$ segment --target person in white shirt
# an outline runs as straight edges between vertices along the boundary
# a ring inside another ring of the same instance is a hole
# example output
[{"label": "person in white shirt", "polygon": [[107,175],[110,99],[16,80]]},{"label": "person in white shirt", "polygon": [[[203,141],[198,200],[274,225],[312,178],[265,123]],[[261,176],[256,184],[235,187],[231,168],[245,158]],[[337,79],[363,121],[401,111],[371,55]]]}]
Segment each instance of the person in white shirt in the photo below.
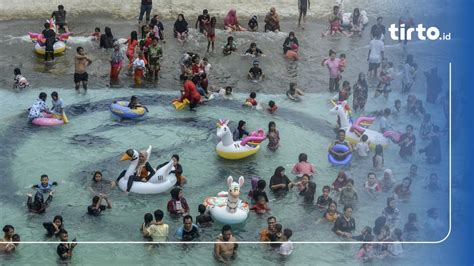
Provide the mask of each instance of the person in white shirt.
[{"label": "person in white shirt", "polygon": [[388,120],[389,115],[390,117],[391,111],[389,108],[385,108],[383,114],[382,118],[380,120],[380,132],[382,133],[386,133],[384,132],[391,129],[391,126]]},{"label": "person in white shirt", "polygon": [[368,136],[364,134],[361,138],[361,142],[357,143],[355,149],[360,157],[367,157],[370,150],[369,148],[370,142],[368,142]]},{"label": "person in white shirt", "polygon": [[45,92],[41,92],[39,95],[39,97],[29,110],[28,118],[28,122],[30,122],[31,123],[33,119],[43,117],[43,112],[46,113],[50,113],[49,109],[46,107],[46,103],[47,95]]},{"label": "person in white shirt", "polygon": [[288,229],[284,229],[283,236],[284,236],[283,239],[286,240],[285,242],[280,245],[279,250],[279,254],[283,255],[284,256],[290,256],[293,251],[293,247],[292,243],[289,239],[291,238],[292,234],[292,230],[287,228]]},{"label": "person in white shirt", "polygon": [[369,46],[370,46],[367,60],[369,63],[368,76],[376,77],[378,72],[378,69],[384,57],[384,43],[381,39],[381,33],[379,33],[374,39],[369,42]]}]

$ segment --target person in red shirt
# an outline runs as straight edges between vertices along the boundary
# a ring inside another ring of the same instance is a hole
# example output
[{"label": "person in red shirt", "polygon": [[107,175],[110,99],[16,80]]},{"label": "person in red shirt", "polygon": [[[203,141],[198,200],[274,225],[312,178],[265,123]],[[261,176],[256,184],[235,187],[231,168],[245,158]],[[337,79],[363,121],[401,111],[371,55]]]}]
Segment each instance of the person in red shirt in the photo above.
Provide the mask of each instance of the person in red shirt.
[{"label": "person in red shirt", "polygon": [[184,99],[188,99],[190,103],[190,109],[191,111],[195,111],[194,109],[200,101],[201,100],[201,96],[199,92],[196,87],[196,85],[199,81],[199,76],[194,76],[191,81],[190,79],[186,80],[183,85],[183,93],[181,98],[180,101],[183,101]]}]

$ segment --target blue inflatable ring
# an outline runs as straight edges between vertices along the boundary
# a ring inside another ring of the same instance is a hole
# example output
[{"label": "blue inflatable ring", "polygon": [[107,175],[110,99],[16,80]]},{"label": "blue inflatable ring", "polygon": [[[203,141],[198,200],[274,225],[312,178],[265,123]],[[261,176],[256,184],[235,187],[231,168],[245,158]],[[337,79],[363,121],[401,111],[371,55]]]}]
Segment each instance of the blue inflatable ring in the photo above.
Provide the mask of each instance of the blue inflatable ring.
[{"label": "blue inflatable ring", "polygon": [[[334,165],[345,165],[349,164],[352,158],[352,153],[346,156],[343,160],[339,160],[335,159],[331,153],[328,153],[328,161]],[[332,150],[336,152],[345,152],[349,151],[349,147],[346,146],[341,144],[335,144]]]},{"label": "blue inflatable ring", "polygon": [[127,101],[119,101],[112,103],[110,107],[110,111],[115,115],[121,118],[126,119],[134,119],[142,117],[146,114],[146,109],[143,107],[139,107],[135,109],[130,109],[128,106],[129,102]]}]

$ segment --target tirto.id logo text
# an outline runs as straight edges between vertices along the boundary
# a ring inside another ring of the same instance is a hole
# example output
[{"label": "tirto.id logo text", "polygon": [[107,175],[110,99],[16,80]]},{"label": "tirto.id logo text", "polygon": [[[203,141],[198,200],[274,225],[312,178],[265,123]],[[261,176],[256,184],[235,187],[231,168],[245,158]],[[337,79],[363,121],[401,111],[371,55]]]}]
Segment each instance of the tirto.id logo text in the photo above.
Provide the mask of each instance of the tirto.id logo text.
[{"label": "tirto.id logo text", "polygon": [[388,30],[390,34],[391,39],[398,41],[399,40],[403,41],[408,40],[412,40],[414,31],[416,32],[419,40],[433,40],[431,41],[440,40],[451,40],[451,33],[441,33],[439,29],[433,26],[426,29],[423,24],[418,24],[417,27],[413,27],[405,28],[405,24],[401,24],[398,26],[395,24],[391,24]]}]

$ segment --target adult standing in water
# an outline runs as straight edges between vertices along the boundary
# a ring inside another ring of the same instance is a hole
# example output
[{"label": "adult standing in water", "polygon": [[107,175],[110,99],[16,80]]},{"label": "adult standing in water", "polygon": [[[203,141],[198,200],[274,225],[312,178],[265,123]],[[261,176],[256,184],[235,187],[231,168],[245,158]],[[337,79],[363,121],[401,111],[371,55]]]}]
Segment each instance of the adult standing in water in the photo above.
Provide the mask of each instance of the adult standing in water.
[{"label": "adult standing in water", "polygon": [[306,14],[308,9],[310,9],[310,0],[298,0],[299,16],[298,23],[298,27],[300,27],[301,23],[301,19],[303,16],[303,24],[302,28],[303,30],[305,29],[306,19]]},{"label": "adult standing in water", "polygon": [[280,27],[279,23],[280,19],[278,13],[277,15],[276,10],[273,6],[270,10],[269,14],[268,12],[265,18],[265,32],[269,31],[278,32],[280,31]]},{"label": "adult standing in water", "polygon": [[216,259],[220,262],[225,263],[235,258],[238,245],[239,244],[235,243],[236,239],[232,236],[232,229],[230,225],[224,225],[222,229],[222,233],[218,237],[214,246],[214,255]]},{"label": "adult standing in water", "polygon": [[146,13],[146,24],[149,24],[150,20],[150,15],[152,8],[152,0],[141,0],[140,12],[138,20],[138,22],[139,26],[142,22],[144,14]]},{"label": "adult standing in water", "polygon": [[81,81],[85,92],[87,91],[88,74],[86,70],[87,66],[88,66],[93,62],[86,55],[83,47],[77,47],[77,50],[76,48],[77,53],[75,56],[75,71],[74,76],[75,88],[78,93],[80,88],[81,83]]},{"label": "adult standing in water", "polygon": [[45,39],[45,53],[44,60],[47,61],[48,61],[48,57],[51,56],[51,60],[53,61],[54,59],[54,44],[56,41],[56,34],[54,30],[50,28],[50,24],[45,22],[44,27],[45,28],[42,32],[42,34]]}]

